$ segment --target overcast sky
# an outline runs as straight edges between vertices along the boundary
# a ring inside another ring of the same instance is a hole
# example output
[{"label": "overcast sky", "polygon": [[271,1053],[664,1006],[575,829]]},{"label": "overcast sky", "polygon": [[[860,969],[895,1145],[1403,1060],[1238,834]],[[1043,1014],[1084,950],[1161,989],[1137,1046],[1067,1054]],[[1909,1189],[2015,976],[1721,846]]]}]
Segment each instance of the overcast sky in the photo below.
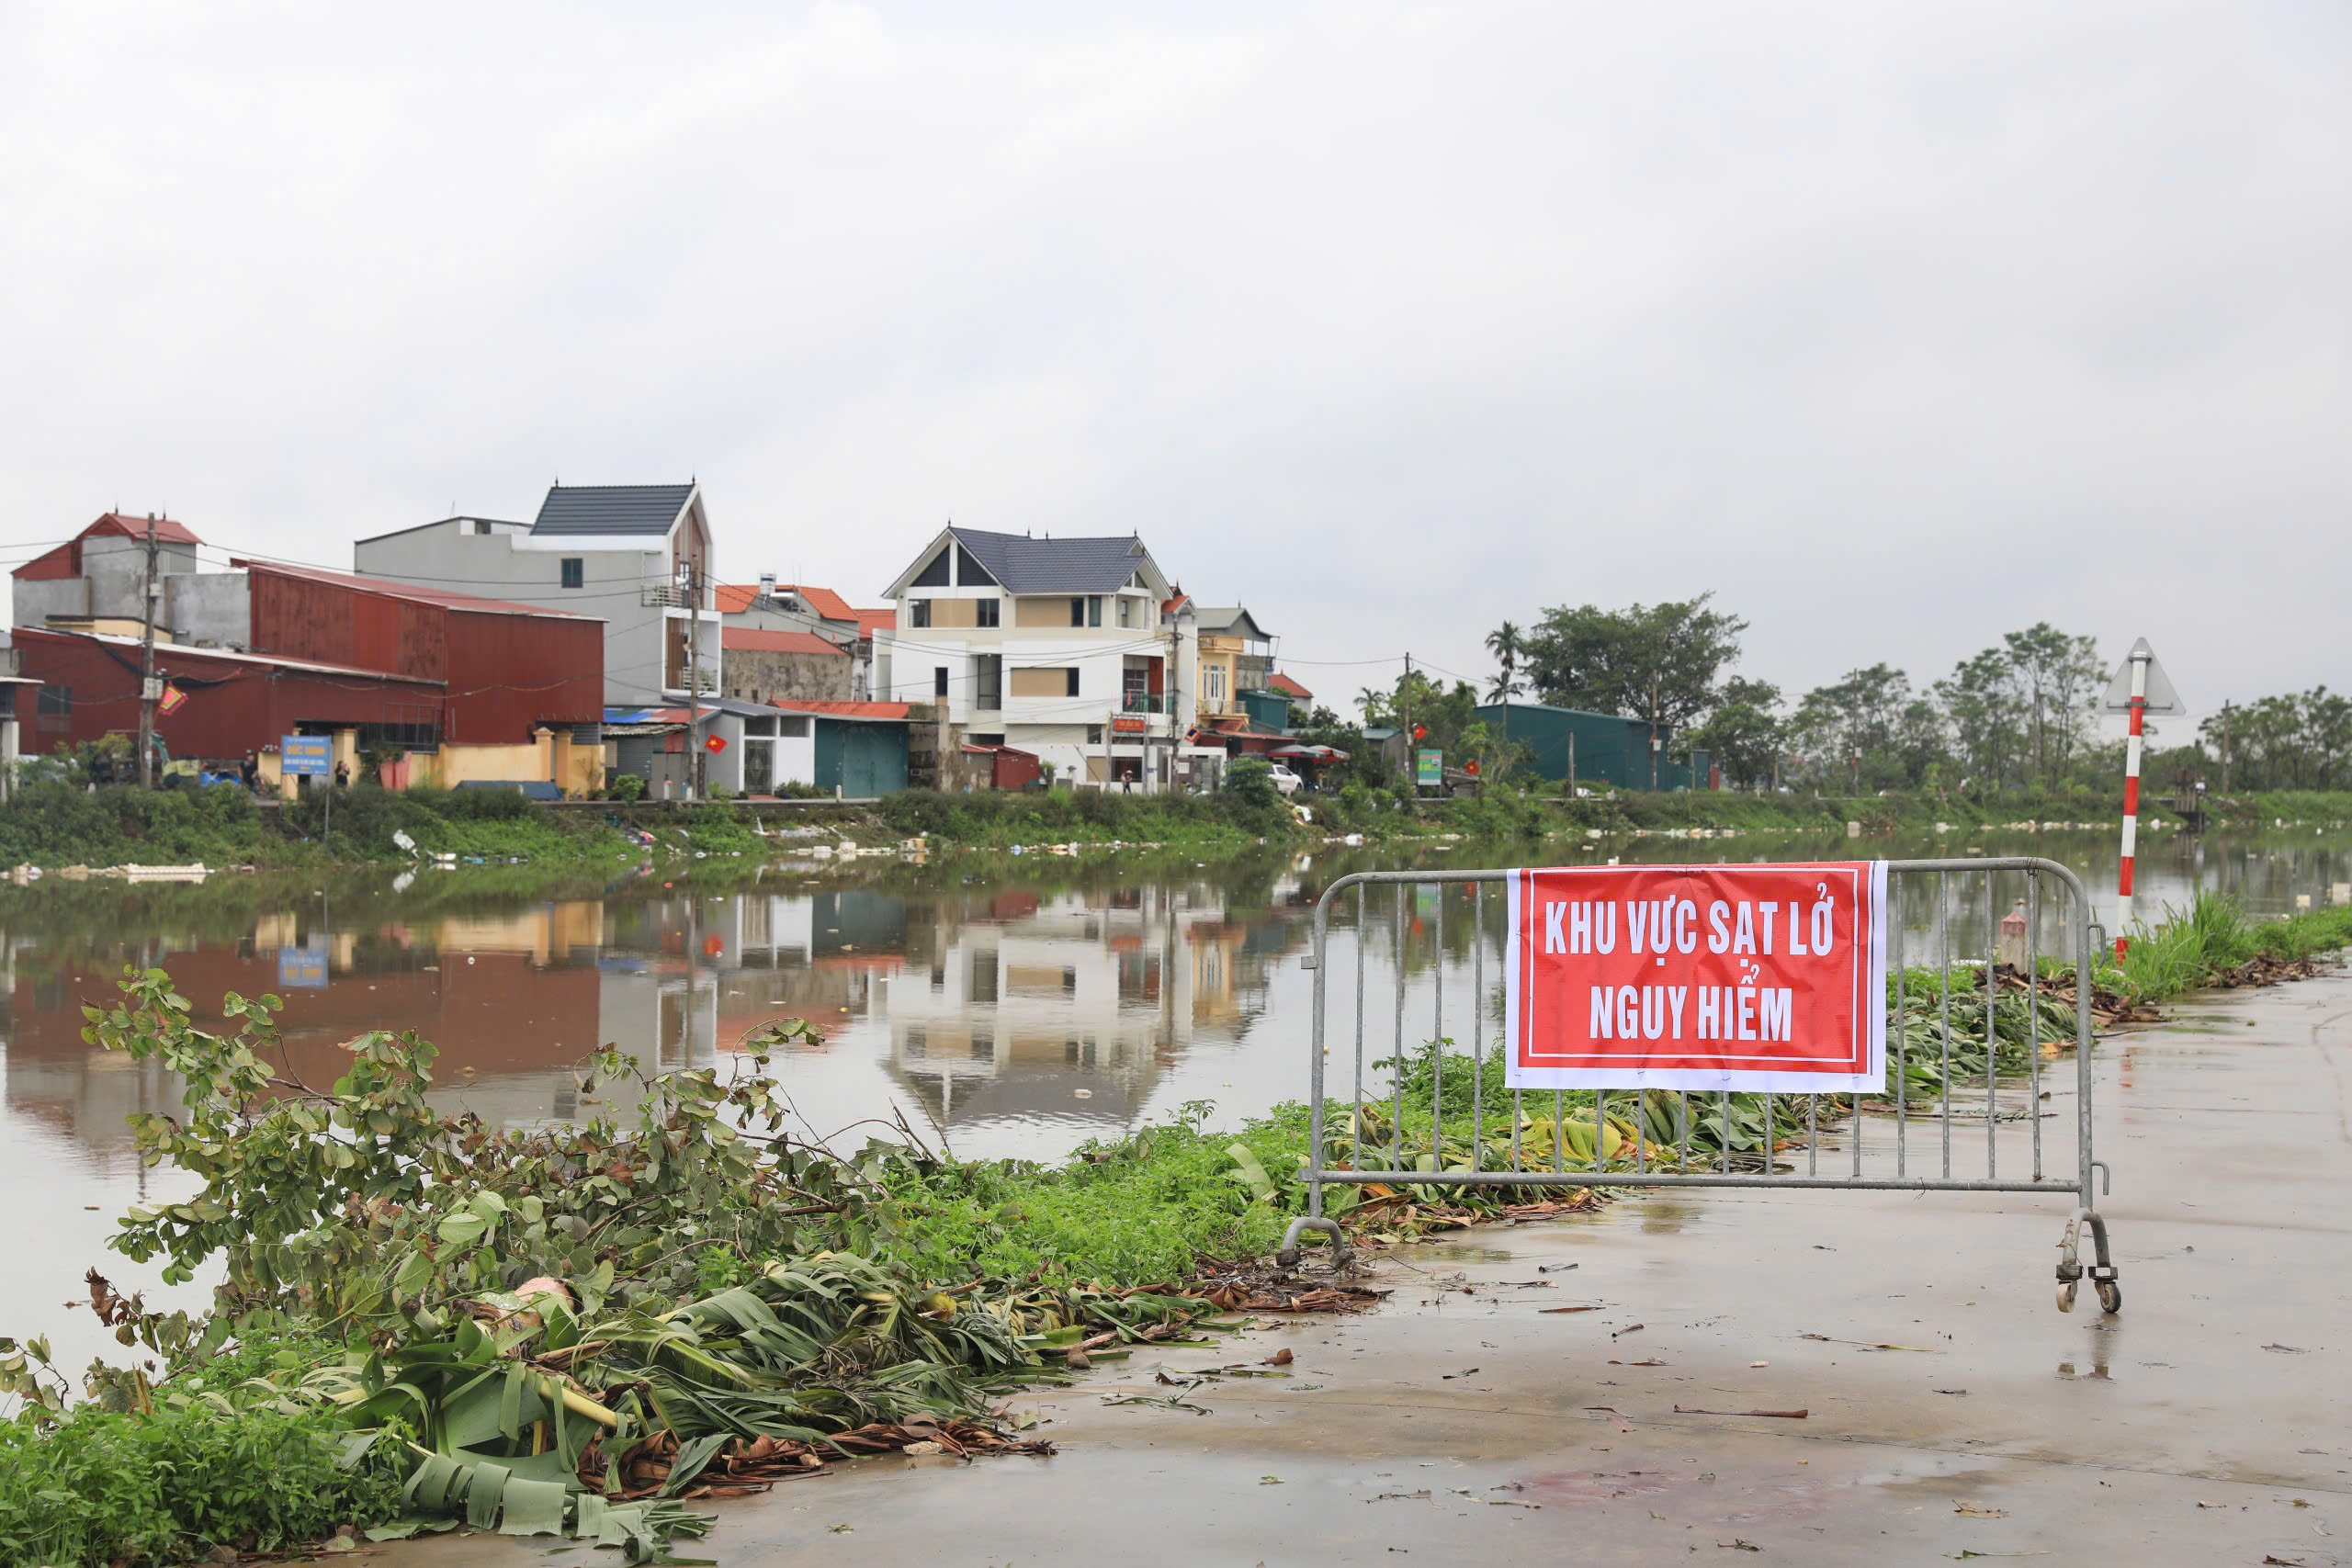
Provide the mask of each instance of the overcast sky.
[{"label": "overcast sky", "polygon": [[2193,706],[2351,678],[2345,607],[2352,573],[2352,11],[2337,4],[1253,6],[121,6],[6,0],[0,9],[0,477],[12,562],[108,509],[166,509],[212,542],[348,568],[350,539],[458,512],[527,519],[548,482],[703,481],[727,577],[801,576],[870,604],[937,525],[1141,535],[1196,598],[1250,604],[1305,683],[1331,697],[1393,675],[1396,654],[1483,679],[1485,632],[1558,603],[1655,601],[1708,592],[1752,622],[1745,669],[1795,692],[1882,659],[1931,680],[2005,630],[2046,618],[2120,651],[2147,635]]}]

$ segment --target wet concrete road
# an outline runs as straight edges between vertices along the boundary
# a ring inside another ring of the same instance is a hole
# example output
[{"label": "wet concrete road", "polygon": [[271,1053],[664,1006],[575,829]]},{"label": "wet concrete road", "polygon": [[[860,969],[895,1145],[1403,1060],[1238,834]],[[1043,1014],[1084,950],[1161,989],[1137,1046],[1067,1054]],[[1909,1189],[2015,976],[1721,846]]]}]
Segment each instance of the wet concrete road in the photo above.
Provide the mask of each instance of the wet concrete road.
[{"label": "wet concrete road", "polygon": [[[729,1564],[1392,1564],[1510,1562],[1901,1563],[2020,1556],[2132,1564],[2340,1564],[2352,1555],[2352,977],[2186,1003],[2174,1023],[2112,1040],[2100,1052],[2098,1122],[2125,1301],[2121,1316],[2055,1310],[2051,1276],[2064,1214],[2057,1201],[2018,1197],[1724,1191],[1633,1197],[1591,1218],[1487,1231],[1391,1255],[1374,1280],[1396,1292],[1376,1314],[1283,1325],[1208,1349],[1146,1355],[1075,1387],[1022,1400],[1064,1449],[1045,1461],[872,1460],[726,1506],[714,1537],[681,1550]],[[1206,1383],[1189,1396],[1214,1413],[1102,1404],[1114,1393],[1170,1393],[1151,1372],[1258,1360],[1288,1346],[1292,1377]],[[543,1563],[548,1544],[476,1539],[398,1550],[401,1563]],[[1717,1413],[1804,1409],[1804,1419],[1675,1413],[1676,1404]]]}]

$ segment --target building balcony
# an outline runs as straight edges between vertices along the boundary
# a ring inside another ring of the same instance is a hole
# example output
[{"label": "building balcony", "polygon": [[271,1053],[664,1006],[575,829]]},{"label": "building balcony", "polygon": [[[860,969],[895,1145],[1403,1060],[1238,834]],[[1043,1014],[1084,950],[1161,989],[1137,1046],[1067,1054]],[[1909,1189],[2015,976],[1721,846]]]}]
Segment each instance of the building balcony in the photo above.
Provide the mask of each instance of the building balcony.
[{"label": "building balcony", "polygon": [[1167,694],[1129,693],[1124,695],[1120,711],[1126,714],[1164,715],[1172,711],[1172,698]]}]

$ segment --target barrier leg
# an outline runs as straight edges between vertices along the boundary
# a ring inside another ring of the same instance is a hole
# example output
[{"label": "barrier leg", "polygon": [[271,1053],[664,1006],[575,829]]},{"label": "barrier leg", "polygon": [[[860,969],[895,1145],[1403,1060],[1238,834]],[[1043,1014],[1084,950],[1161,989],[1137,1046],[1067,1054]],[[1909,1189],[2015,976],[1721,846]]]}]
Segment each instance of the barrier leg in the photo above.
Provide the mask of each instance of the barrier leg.
[{"label": "barrier leg", "polygon": [[[2120,1313],[2121,1302],[2118,1270],[2111,1258],[2109,1237],[2104,1218],[2092,1210],[2079,1207],[2070,1214],[2059,1246],[2063,1257],[2057,1267],[2057,1304],[2062,1312],[2073,1311],[2079,1283],[2087,1271],[2104,1313],[2110,1314]],[[2078,1247],[2081,1229],[2086,1223],[2091,1231],[2095,1262],[2086,1271],[2078,1260]]]},{"label": "barrier leg", "polygon": [[1300,1260],[1302,1234],[1310,1229],[1325,1232],[1330,1237],[1334,1263],[1344,1263],[1351,1256],[1342,1229],[1335,1220],[1320,1216],[1304,1215],[1293,1219],[1286,1229],[1282,1245],[1276,1255],[1277,1264],[1285,1269],[1295,1267]]}]

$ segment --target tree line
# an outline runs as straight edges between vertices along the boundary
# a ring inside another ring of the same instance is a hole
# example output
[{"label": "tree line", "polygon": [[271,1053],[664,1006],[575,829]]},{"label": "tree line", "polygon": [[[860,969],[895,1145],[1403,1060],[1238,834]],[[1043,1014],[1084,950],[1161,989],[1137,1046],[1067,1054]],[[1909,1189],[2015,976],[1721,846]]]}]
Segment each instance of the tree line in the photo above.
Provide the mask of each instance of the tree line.
[{"label": "tree line", "polygon": [[[1485,638],[1498,668],[1484,694],[1490,704],[1524,697],[1555,705],[1620,715],[1648,725],[1671,757],[1704,749],[1734,788],[1802,787],[1852,795],[1894,788],[1955,791],[1973,795],[2109,786],[2118,773],[2120,739],[2101,737],[2100,703],[2110,672],[2093,638],[2038,622],[1958,662],[1946,676],[1924,682],[1881,661],[1789,699],[1778,684],[1737,672],[1747,620],[1715,606],[1709,592],[1690,600],[1611,609],[1591,604],[1550,607],[1529,627],[1507,620]],[[2352,761],[2352,701],[2322,688],[2268,698],[2207,718],[2192,743],[2150,757],[2149,773],[2182,765],[2211,774],[2228,750],[2231,788],[2340,788]],[[1365,692],[1366,713],[1396,711],[1391,694]],[[1467,686],[1450,696],[1468,715]]]}]

